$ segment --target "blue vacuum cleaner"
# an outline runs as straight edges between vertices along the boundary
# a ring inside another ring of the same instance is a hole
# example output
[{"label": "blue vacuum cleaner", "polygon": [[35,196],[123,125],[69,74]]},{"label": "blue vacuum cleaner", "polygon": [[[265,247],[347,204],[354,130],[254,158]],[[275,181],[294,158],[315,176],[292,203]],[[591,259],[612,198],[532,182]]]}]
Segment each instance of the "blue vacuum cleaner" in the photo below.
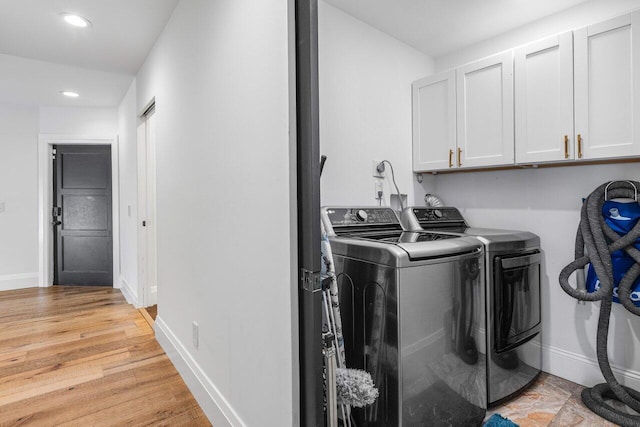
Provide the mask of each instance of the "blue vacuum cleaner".
[{"label": "blue vacuum cleaner", "polygon": [[[583,390],[581,397],[585,405],[596,414],[618,425],[625,427],[640,427],[640,416],[627,413],[610,405],[605,399],[614,399],[622,402],[636,412],[640,412],[640,392],[619,384],[612,371],[607,354],[608,332],[612,302],[619,302],[630,312],[640,316],[640,206],[638,202],[638,190],[640,183],[633,181],[613,181],[602,185],[592,192],[583,203],[580,222],[576,237],[575,248],[575,260],[566,266],[560,273],[559,281],[563,290],[572,297],[584,301],[601,301],[597,333],[597,357],[600,368],[606,382]],[[573,288],[569,283],[569,277],[576,271],[583,274],[583,269],[590,263],[586,285],[581,283],[578,275],[578,288]]]}]

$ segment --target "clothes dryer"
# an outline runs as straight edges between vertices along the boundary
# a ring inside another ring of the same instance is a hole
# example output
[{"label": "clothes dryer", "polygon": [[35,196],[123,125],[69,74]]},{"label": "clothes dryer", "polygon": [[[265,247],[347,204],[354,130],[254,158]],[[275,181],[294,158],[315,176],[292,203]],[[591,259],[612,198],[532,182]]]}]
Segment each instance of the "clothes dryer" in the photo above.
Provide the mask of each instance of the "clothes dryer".
[{"label": "clothes dryer", "polygon": [[540,270],[541,256],[539,237],[530,232],[520,231],[469,227],[458,209],[454,207],[409,207],[400,214],[404,229],[459,233],[480,240],[485,248],[485,279],[486,287],[483,297],[486,301],[486,313],[484,320],[485,350],[482,355],[486,363],[488,405],[495,405],[519,393],[536,379],[540,372],[542,363],[541,336]]}]

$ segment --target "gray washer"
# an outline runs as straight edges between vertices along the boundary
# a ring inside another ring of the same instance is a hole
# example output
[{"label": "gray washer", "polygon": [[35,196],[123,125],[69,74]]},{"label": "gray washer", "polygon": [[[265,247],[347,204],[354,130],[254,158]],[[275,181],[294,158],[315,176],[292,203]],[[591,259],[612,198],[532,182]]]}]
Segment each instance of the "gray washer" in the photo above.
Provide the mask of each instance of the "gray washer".
[{"label": "gray washer", "polygon": [[363,369],[371,374],[380,396],[373,405],[352,410],[357,426],[481,425],[486,411],[486,368],[475,347],[480,335],[483,305],[464,316],[464,307],[479,301],[484,284],[483,244],[476,239],[452,233],[404,232],[396,213],[390,208],[324,207],[320,216],[330,239],[338,285],[345,345],[347,367]]}]

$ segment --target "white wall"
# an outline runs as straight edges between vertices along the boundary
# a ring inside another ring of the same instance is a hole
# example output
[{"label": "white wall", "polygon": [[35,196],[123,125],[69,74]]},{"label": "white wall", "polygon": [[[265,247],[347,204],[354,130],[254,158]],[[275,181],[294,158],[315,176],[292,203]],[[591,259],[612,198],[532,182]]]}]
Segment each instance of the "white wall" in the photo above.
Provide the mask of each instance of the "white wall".
[{"label": "white wall", "polygon": [[497,37],[477,43],[455,52],[435,58],[435,67],[437,72],[447,70],[466,63],[561,32],[572,30],[620,15],[634,9],[640,8],[640,2],[636,0],[590,0],[557,14],[539,20]]},{"label": "white wall", "polygon": [[118,113],[117,108],[113,107],[96,108],[88,107],[41,107],[39,118],[39,132],[45,134],[59,134],[79,136],[83,136],[114,137],[118,131]]},{"label": "white wall", "polygon": [[[579,305],[562,291],[558,283],[559,271],[573,259],[575,235],[578,224],[581,199],[602,183],[618,179],[640,180],[640,167],[636,164],[601,165],[445,174],[439,175],[419,188],[415,196],[419,201],[426,191],[436,193],[449,205],[459,207],[471,226],[528,230],[540,235],[544,254],[542,290],[543,336],[543,370],[585,385],[592,385],[603,380],[596,363],[595,341],[599,304]],[[586,3],[512,32],[437,59],[436,68],[440,71],[561,31],[576,28],[606,19],[640,6],[639,1],[611,0],[598,0]],[[621,379],[637,389],[640,385],[640,319],[614,304],[611,328],[610,357]]]},{"label": "white wall", "polygon": [[[326,205],[378,205],[374,193],[376,179],[372,177],[372,160],[389,160],[393,165],[398,186],[401,192],[407,194],[411,203],[413,196],[413,185],[411,139],[411,83],[415,80],[433,73],[433,61],[428,56],[320,0],[319,5],[319,78],[320,100],[320,150],[327,158],[321,182],[321,204]],[[385,204],[389,205],[389,196],[392,187],[388,165],[383,186]]]},{"label": "white wall", "polygon": [[118,132],[120,187],[120,228],[119,232],[120,240],[120,276],[121,287],[134,304],[138,303],[138,260],[137,221],[138,217],[137,182],[137,137],[136,133],[137,123],[136,98],[136,81],[134,80],[129,88],[118,109]]},{"label": "white wall", "polygon": [[0,144],[3,154],[0,158],[0,203],[4,202],[5,211],[0,213],[0,290],[17,289],[39,285],[38,270],[39,245],[38,226],[38,133],[74,135],[115,136],[118,130],[116,108],[105,108],[33,107],[4,104],[0,104]]},{"label": "white wall", "polygon": [[[295,171],[290,169],[289,100],[289,37],[294,35],[288,24],[291,1],[182,0],[137,76],[137,112],[155,96],[157,127],[157,183],[158,315],[155,333],[214,425],[288,426],[296,424],[297,400],[292,391],[297,375],[294,359],[297,339],[293,337],[292,314],[296,284],[291,279],[297,255],[292,249],[291,185],[295,182]],[[195,320],[199,325],[199,349],[192,344],[192,324]]]},{"label": "white wall", "polygon": [[38,218],[37,175],[38,108],[9,105],[0,105],[0,166],[0,204],[4,204],[4,212],[0,212],[0,290],[14,289],[38,285]]}]

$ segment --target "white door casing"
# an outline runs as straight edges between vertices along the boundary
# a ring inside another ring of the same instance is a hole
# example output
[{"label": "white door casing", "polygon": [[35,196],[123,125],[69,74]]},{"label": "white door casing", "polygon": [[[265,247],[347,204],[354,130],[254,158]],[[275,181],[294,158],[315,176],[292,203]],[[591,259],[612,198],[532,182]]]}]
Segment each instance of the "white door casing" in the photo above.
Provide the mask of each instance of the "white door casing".
[{"label": "white door casing", "polygon": [[138,294],[141,298],[140,303],[145,308],[157,304],[157,249],[156,194],[156,124],[155,107],[152,103],[140,117],[140,122],[137,129],[138,188],[138,207],[139,211],[138,232]]},{"label": "white door casing", "polygon": [[50,287],[53,283],[53,228],[52,224],[53,190],[52,146],[58,144],[63,145],[111,145],[112,181],[113,271],[113,288],[120,288],[120,240],[119,231],[120,227],[119,206],[119,164],[118,141],[117,136],[93,136],[49,134],[40,134],[38,142],[38,211],[39,233],[39,287]]}]

